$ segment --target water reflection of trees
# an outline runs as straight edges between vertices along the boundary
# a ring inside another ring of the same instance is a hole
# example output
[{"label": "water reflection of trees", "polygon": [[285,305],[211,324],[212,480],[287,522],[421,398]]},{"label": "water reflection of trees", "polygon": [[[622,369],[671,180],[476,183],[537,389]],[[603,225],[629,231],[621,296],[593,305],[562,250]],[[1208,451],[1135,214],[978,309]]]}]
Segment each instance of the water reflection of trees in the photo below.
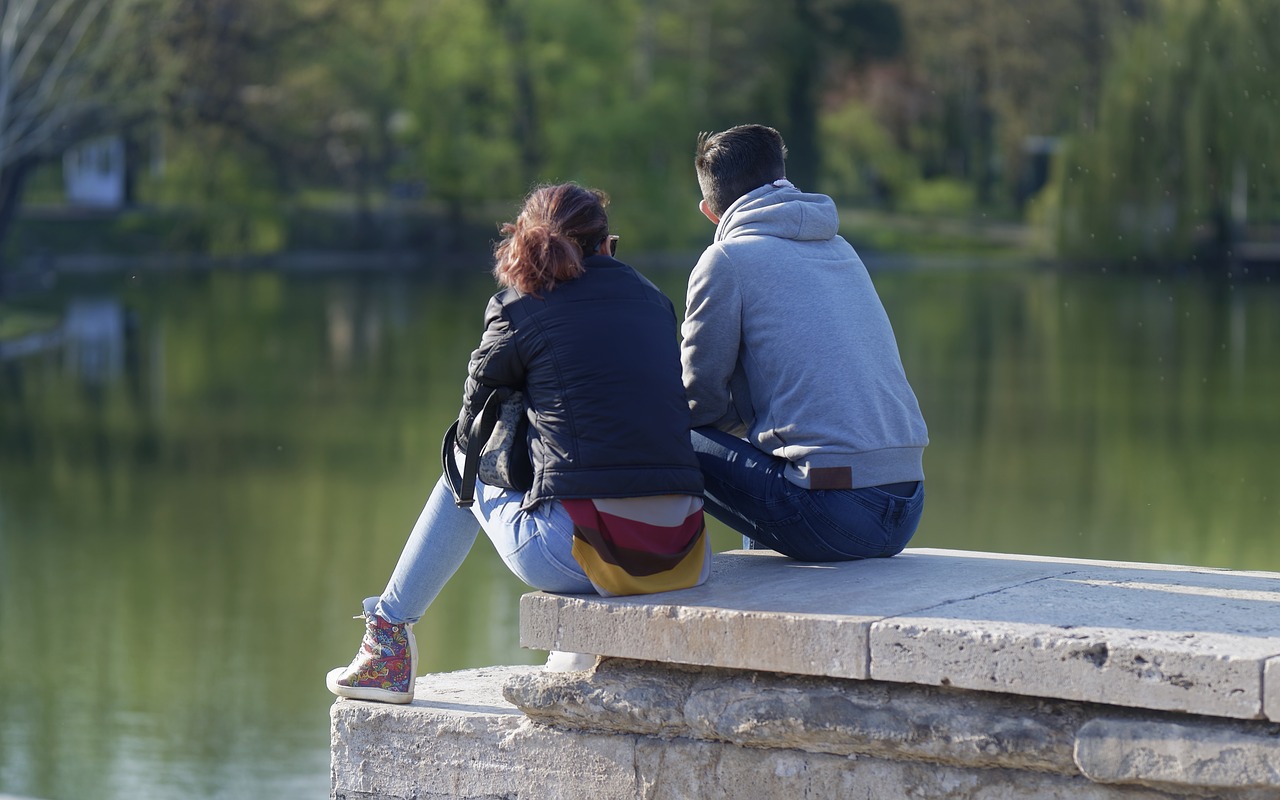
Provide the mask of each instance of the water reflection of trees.
[{"label": "water reflection of trees", "polygon": [[[274,274],[224,274],[158,278],[76,307],[75,348],[4,365],[12,380],[0,381],[0,641],[21,641],[28,622],[8,611],[38,604],[78,645],[19,684],[0,687],[0,774],[39,796],[288,795],[300,785],[323,791],[328,737],[322,713],[330,699],[317,676],[349,649],[351,605],[382,582],[429,486],[444,424],[458,409],[460,371],[479,331],[486,285],[466,289],[388,280],[290,279]],[[446,613],[423,627],[428,641],[456,643],[423,656],[432,669],[499,661],[488,638],[468,639],[468,631],[513,627],[518,585],[497,565],[480,560],[463,568],[462,588],[440,600]],[[329,307],[349,308],[359,343],[340,370],[329,351]],[[19,648],[0,648],[0,672],[25,671]],[[487,588],[474,598],[457,593],[467,586]],[[451,391],[437,390],[444,372]]]},{"label": "water reflection of trees", "polygon": [[[907,367],[920,394],[933,441],[926,455],[931,504],[920,537],[931,543],[1037,553],[1240,566],[1276,563],[1264,533],[1280,523],[1280,506],[1262,478],[1273,459],[1267,446],[1280,432],[1272,407],[1280,382],[1276,368],[1280,327],[1269,310],[1276,301],[1275,287],[1160,278],[1083,278],[1052,273],[1005,275],[940,275],[921,281],[883,277]],[[898,283],[913,286],[911,296],[895,294]]]},{"label": "water reflection of trees", "polygon": [[[136,335],[103,325],[106,347],[91,362],[120,365],[90,398],[71,359],[54,356],[4,364],[0,386],[0,642],[24,641],[32,598],[77,646],[71,656],[46,661],[22,683],[0,684],[0,773],[47,776],[26,784],[39,796],[131,795],[141,773],[176,796],[267,795],[313,776],[323,792],[329,697],[319,676],[350,657],[357,599],[379,591],[435,475],[440,436],[459,404],[462,370],[478,336],[490,281],[428,282],[400,278],[229,273],[143,277],[108,294],[136,317]],[[928,508],[915,545],[1280,569],[1271,535],[1280,521],[1270,482],[1280,424],[1272,408],[1280,387],[1280,323],[1275,286],[1084,276],[1028,271],[943,271],[875,274],[930,427]],[[517,646],[517,597],[523,589],[482,542],[417,631],[425,670],[535,660]],[[2,647],[0,675],[29,667],[27,650]],[[680,304],[684,274],[653,275]],[[737,541],[716,528],[721,548]],[[109,354],[123,339],[124,358]]]}]

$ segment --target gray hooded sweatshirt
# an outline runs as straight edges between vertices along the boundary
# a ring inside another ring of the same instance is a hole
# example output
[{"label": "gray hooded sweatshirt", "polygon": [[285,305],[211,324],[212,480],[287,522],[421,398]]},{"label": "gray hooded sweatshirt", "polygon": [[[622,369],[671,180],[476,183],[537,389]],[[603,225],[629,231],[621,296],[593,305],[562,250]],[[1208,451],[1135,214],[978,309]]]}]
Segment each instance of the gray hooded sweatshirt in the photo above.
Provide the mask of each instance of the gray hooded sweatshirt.
[{"label": "gray hooded sweatshirt", "polygon": [[784,475],[795,484],[810,488],[810,469],[848,466],[852,488],[923,480],[922,454],[928,440],[926,424],[904,371],[890,322],[861,258],[839,234],[836,204],[826,195],[802,193],[783,180],[745,194],[726,210],[709,245],[690,275],[682,348],[683,378],[695,428],[709,425],[748,439],[755,447],[789,461]]}]

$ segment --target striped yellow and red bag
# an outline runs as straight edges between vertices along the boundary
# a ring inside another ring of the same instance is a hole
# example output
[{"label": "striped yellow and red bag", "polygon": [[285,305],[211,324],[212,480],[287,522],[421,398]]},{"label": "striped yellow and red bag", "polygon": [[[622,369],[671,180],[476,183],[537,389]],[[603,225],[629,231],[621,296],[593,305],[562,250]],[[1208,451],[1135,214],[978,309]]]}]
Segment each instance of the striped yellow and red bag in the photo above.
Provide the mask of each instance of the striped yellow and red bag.
[{"label": "striped yellow and red bag", "polygon": [[701,498],[681,495],[665,495],[656,497],[612,499],[561,499],[574,524],[573,555],[599,593],[605,596],[642,594],[687,588],[704,583],[709,572],[711,557],[710,543],[705,525]]}]

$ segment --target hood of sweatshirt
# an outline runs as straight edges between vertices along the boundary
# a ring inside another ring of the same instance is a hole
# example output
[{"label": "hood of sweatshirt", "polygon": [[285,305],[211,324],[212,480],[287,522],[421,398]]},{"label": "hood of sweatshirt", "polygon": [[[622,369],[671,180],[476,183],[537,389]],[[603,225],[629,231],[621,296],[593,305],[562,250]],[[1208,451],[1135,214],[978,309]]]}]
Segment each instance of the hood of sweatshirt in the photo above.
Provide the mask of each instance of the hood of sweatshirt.
[{"label": "hood of sweatshirt", "polygon": [[839,217],[834,201],[826,195],[803,193],[784,180],[756,189],[740,198],[726,210],[717,227],[714,240],[719,242],[739,236],[754,235],[804,241],[817,241],[828,240],[838,235]]}]

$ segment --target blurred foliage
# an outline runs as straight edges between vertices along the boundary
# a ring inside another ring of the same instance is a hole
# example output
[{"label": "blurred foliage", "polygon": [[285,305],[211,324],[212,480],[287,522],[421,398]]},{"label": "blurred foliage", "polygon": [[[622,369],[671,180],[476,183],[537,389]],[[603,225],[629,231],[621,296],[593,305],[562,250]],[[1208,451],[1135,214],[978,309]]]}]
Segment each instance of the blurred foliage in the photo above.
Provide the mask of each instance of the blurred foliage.
[{"label": "blurred foliage", "polygon": [[[1040,238],[1046,253],[1061,242],[1067,255],[1186,257],[1209,246],[1226,250],[1252,226],[1275,225],[1280,172],[1274,163],[1280,119],[1275,88],[1278,0],[1043,0],[1032,5],[990,0],[707,0],[373,0],[355,5],[331,0],[148,0],[129,43],[130,72],[104,84],[133,113],[127,126],[134,202],[181,218],[166,242],[220,254],[265,253],[314,240],[299,229],[318,208],[347,218],[336,247],[481,251],[532,184],[571,180],[601,187],[613,196],[612,221],[632,250],[688,249],[706,240],[690,158],[697,132],[755,120],[777,126],[790,144],[789,175],[799,186],[829,192],[846,205],[910,214],[1029,219],[1053,235]],[[425,234],[412,222],[425,214],[436,220]]]},{"label": "blurred foliage", "polygon": [[[180,249],[222,255],[270,253],[280,249],[284,241],[284,209],[272,187],[255,177],[270,169],[260,152],[239,153],[218,144],[226,139],[214,133],[208,145],[184,140],[171,149],[167,163],[169,174],[156,191],[156,199],[164,207],[201,209],[199,216],[184,216],[169,237]],[[206,202],[213,197],[217,202]]]},{"label": "blurred foliage", "polygon": [[944,4],[922,0],[899,0],[908,34],[908,55],[904,76],[897,81],[908,91],[880,101],[897,107],[892,117],[905,146],[919,159],[924,177],[948,176],[973,183],[983,204],[1011,203],[1016,197],[1026,160],[1025,145],[1028,136],[1055,136],[1093,127],[1098,97],[1114,44],[1122,43],[1134,16],[1144,14],[1146,0],[1045,0],[1032,4],[987,0],[953,0]]},{"label": "blurred foliage", "polygon": [[890,255],[907,256],[906,263],[920,265],[939,255],[946,263],[962,263],[965,259],[982,258],[978,264],[988,265],[997,259],[1026,264],[1034,244],[1027,226],[983,218],[979,215],[941,216],[934,214],[906,214],[869,209],[844,210],[841,215],[841,233],[864,255],[875,253],[873,265],[888,266]]},{"label": "blurred foliage", "polygon": [[10,339],[15,339],[28,334],[54,330],[59,322],[58,317],[52,314],[35,312],[25,309],[10,307],[4,303],[0,303],[0,342]]},{"label": "blurred foliage", "polygon": [[852,101],[833,109],[822,118],[821,140],[825,143],[826,158],[819,189],[838,197],[866,205],[894,207],[919,178],[919,163],[897,144],[889,130],[865,103]]},{"label": "blurred foliage", "polygon": [[1068,251],[1085,255],[1120,255],[1143,258],[1180,257],[1206,247],[1211,251],[1226,252],[1242,237],[1250,221],[1250,208],[1275,209],[1280,192],[1280,94],[1275,85],[1280,66],[1280,4],[1272,0],[1220,0],[1214,3],[1166,0],[1151,19],[1137,26],[1119,53],[1104,83],[1097,129],[1076,137],[1057,180],[1062,196],[1058,219]]},{"label": "blurred foliage", "polygon": [[941,177],[914,182],[902,205],[905,210],[926,215],[950,215],[961,214],[974,207],[976,190],[972,183],[952,178]]},{"label": "blurred foliage", "polygon": [[30,0],[0,3],[0,240],[20,209],[27,181],[42,164],[59,159],[74,144],[98,135],[104,130],[127,131],[148,116],[157,87],[153,60],[148,57],[157,7],[168,0]]}]

